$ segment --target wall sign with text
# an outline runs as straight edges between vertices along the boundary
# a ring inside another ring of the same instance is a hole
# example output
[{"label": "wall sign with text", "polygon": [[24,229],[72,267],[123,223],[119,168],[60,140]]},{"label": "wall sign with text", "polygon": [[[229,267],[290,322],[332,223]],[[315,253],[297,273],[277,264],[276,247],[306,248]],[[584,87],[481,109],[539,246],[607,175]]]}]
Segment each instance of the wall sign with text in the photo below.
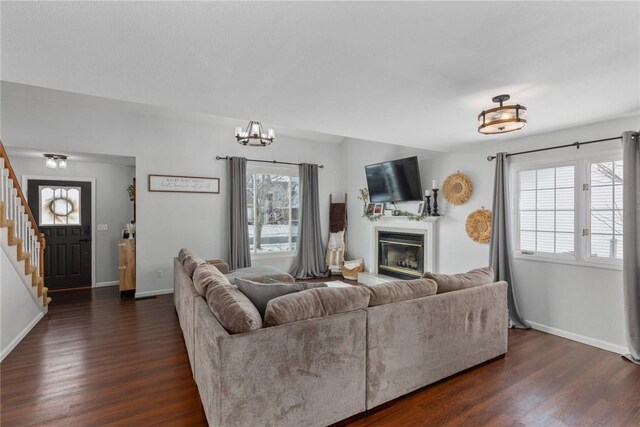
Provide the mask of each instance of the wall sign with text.
[{"label": "wall sign with text", "polygon": [[196,193],[203,193],[220,194],[220,178],[184,176],[162,175],[153,175],[149,174],[149,191],[154,192],[173,192]]}]

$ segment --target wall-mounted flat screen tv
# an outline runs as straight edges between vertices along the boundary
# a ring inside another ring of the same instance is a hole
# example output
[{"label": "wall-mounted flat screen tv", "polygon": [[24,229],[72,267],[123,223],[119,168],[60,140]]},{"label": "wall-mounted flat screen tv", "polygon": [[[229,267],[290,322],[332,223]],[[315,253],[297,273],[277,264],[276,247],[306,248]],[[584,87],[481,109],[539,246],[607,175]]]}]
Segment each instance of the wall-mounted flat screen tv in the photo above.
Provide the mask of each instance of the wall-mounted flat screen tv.
[{"label": "wall-mounted flat screen tv", "polygon": [[418,162],[418,158],[412,157],[395,160],[365,166],[369,194],[371,202],[396,202],[422,200],[422,190]]}]

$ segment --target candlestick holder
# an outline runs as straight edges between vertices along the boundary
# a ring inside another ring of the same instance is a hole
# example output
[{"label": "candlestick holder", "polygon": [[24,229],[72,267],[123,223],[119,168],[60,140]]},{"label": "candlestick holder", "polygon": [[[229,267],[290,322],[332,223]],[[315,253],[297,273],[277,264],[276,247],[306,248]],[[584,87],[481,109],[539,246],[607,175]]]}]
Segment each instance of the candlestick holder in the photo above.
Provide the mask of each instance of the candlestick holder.
[{"label": "candlestick holder", "polygon": [[431,216],[431,205],[430,201],[431,197],[432,196],[428,195],[424,197],[425,199],[425,205],[423,211],[422,216]]},{"label": "candlestick holder", "polygon": [[439,189],[434,189],[436,188],[432,189],[434,201],[433,206],[433,212],[432,216],[440,216],[440,214],[438,212],[438,208],[437,197]]}]

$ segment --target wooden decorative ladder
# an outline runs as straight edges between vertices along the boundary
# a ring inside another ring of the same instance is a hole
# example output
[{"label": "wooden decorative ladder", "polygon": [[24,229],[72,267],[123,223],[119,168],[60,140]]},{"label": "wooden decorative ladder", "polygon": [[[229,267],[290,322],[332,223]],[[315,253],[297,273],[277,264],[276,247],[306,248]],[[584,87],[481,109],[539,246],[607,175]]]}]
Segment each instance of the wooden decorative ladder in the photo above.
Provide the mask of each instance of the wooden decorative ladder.
[{"label": "wooden decorative ladder", "polygon": [[7,228],[8,242],[9,246],[16,246],[17,261],[24,261],[24,274],[31,278],[31,284],[43,305],[47,306],[52,300],[48,295],[48,290],[44,285],[44,260],[45,240],[43,235],[39,230],[36,222],[27,202],[3,144],[0,140],[0,227]]}]

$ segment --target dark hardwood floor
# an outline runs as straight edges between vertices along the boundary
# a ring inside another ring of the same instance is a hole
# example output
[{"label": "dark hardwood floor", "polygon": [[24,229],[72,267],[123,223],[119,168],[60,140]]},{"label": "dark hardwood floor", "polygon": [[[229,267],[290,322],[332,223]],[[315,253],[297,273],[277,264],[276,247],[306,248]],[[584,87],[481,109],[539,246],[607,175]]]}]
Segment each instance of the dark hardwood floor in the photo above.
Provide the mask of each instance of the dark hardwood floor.
[{"label": "dark hardwood floor", "polygon": [[[207,424],[192,377],[171,294],[143,300],[120,300],[116,287],[56,293],[48,314],[0,365],[1,425],[6,426],[83,426],[106,425],[140,426],[155,425],[197,426]],[[536,426],[640,426],[640,368],[612,353],[536,331],[511,330],[509,336],[509,351],[506,357],[470,370],[420,390],[350,421],[352,426],[478,426],[482,425],[501,426],[527,425]]]},{"label": "dark hardwood floor", "polygon": [[182,336],[173,305],[172,295],[135,301],[131,299],[121,300],[116,287],[56,292],[48,314],[27,336],[1,364],[1,380],[2,426],[58,425],[63,426],[130,425],[200,425],[206,423],[195,384],[192,377]]}]

